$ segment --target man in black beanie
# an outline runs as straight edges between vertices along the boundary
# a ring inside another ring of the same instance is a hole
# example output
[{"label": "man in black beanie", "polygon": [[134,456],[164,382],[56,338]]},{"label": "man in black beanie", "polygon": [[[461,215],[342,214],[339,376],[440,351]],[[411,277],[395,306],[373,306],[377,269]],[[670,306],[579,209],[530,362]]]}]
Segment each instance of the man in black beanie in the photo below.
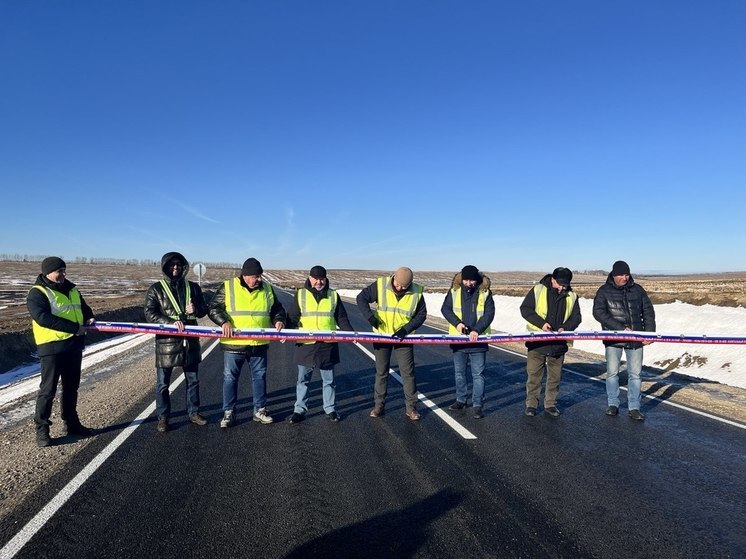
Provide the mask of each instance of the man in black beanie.
[{"label": "man in black beanie", "polygon": [[479,334],[490,334],[490,326],[495,316],[495,307],[490,287],[491,283],[489,277],[481,273],[473,264],[462,267],[461,272],[455,275],[451,287],[444,300],[441,310],[442,315],[449,323],[449,334],[454,335],[460,334],[468,336],[471,344],[451,344],[454,365],[456,401],[448,407],[451,411],[461,411],[467,406],[467,384],[466,375],[467,361],[470,366],[472,378],[472,396],[473,414],[476,419],[483,418],[484,375],[488,347],[488,343],[476,343]]},{"label": "man in black beanie", "polygon": [[[334,289],[330,288],[326,269],[322,266],[318,265],[311,268],[304,286],[298,290],[288,309],[289,324],[300,329],[312,331],[334,331],[338,329],[349,331],[353,330],[348,318],[343,302]],[[294,411],[288,419],[288,423],[298,423],[304,420],[308,407],[308,386],[314,369],[318,369],[322,380],[322,394],[323,408],[327,418],[334,423],[341,420],[335,406],[336,389],[334,379],[334,366],[340,362],[338,343],[319,341],[317,342],[297,342],[293,359],[298,368]]]},{"label": "man in black beanie", "polygon": [[84,324],[92,324],[95,320],[93,313],[74,284],[66,279],[66,264],[60,257],[49,257],[42,260],[41,271],[27,297],[27,307],[32,319],[32,327],[41,366],[41,380],[36,402],[36,409],[34,419],[36,430],[36,442],[39,447],[51,446],[54,442],[50,435],[51,414],[58,383],[62,379],[61,414],[65,435],[90,436],[93,431],[81,424],[77,411],[77,404],[85,333]]},{"label": "man in black beanie", "polygon": [[[616,331],[641,331],[654,332],[656,328],[654,308],[645,290],[632,279],[629,265],[624,261],[619,260],[614,263],[605,283],[597,291],[593,304],[593,315],[601,324],[603,330]],[[629,418],[642,422],[645,418],[640,410],[641,396],[641,374],[643,359],[643,346],[652,343],[651,341],[637,342],[617,342],[604,340],[607,364],[606,392],[608,406],[605,415],[617,417],[619,409],[619,373],[623,350],[627,360],[628,388],[627,398]]]},{"label": "man in black beanie", "polygon": [[[527,330],[535,332],[559,332],[575,330],[580,324],[582,319],[577,294],[570,288],[573,274],[568,268],[558,267],[551,274],[547,274],[529,291],[520,307],[521,316],[527,321]],[[544,412],[551,417],[560,417],[560,412],[557,406],[557,399],[565,355],[568,350],[567,342],[561,341],[547,341],[527,342],[527,374],[525,415],[531,417],[536,415],[541,389],[542,378],[546,369],[546,381],[544,395]]]},{"label": "man in black beanie", "polygon": [[263,268],[256,258],[248,258],[244,263],[239,276],[225,281],[217,290],[210,304],[208,314],[211,320],[222,328],[223,336],[220,341],[224,354],[223,408],[224,414],[220,424],[221,428],[228,428],[235,424],[235,410],[238,392],[238,380],[244,363],[248,363],[252,379],[253,397],[253,420],[265,424],[271,424],[274,420],[266,411],[266,376],[269,341],[233,337],[233,329],[243,329],[274,328],[279,332],[287,322],[285,310],[277,298],[271,284],[262,278]]}]

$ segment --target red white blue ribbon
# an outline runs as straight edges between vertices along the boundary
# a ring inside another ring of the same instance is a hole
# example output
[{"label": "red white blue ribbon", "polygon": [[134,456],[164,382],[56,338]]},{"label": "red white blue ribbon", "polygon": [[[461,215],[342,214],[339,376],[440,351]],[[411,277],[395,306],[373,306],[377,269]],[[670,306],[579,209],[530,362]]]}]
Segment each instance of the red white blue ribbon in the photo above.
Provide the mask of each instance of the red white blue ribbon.
[{"label": "red white blue ribbon", "polygon": [[[523,332],[515,334],[507,333],[480,335],[476,342],[493,344],[558,341],[587,341],[650,342],[700,344],[746,344],[746,336],[715,336],[667,333],[620,331],[575,331],[558,333],[554,332]],[[265,329],[237,329],[233,331],[233,339],[246,339],[270,341],[319,342],[344,342],[406,344],[465,344],[474,343],[466,335],[434,334],[411,334],[402,339],[390,335],[372,332],[332,331],[312,331],[296,329],[284,329],[278,332],[274,327]],[[223,338],[222,328],[215,326],[185,326],[181,333],[175,325],[122,322],[100,322],[85,326],[86,330],[113,333],[135,333],[189,337]]]}]

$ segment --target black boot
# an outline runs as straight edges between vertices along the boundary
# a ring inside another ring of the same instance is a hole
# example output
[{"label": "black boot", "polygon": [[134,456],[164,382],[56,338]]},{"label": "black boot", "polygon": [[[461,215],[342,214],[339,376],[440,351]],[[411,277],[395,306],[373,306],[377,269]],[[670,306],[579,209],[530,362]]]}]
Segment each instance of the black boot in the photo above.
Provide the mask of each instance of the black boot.
[{"label": "black boot", "polygon": [[50,435],[49,425],[43,425],[41,426],[37,426],[36,431],[36,440],[37,446],[41,448],[48,447],[53,445],[53,440]]},{"label": "black boot", "polygon": [[81,424],[79,420],[73,421],[67,421],[63,422],[64,431],[66,435],[71,436],[77,436],[86,437],[90,436],[94,433],[93,429],[88,428]]}]

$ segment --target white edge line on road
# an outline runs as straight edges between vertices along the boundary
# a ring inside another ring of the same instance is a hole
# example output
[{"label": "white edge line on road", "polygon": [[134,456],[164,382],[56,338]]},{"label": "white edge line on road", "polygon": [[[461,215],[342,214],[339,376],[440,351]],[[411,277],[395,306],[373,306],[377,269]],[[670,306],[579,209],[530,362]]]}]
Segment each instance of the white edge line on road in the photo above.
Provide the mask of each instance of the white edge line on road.
[{"label": "white edge line on road", "polygon": [[[466,440],[477,440],[476,436],[465,428],[444,411],[424,395],[418,391],[418,399],[446,423],[450,427]],[[359,343],[355,341],[355,345],[359,347],[365,354],[375,361],[375,355]],[[389,372],[399,383],[403,385],[401,377],[391,368]]]},{"label": "white edge line on road", "polygon": [[[47,504],[0,550],[0,559],[9,559],[15,556],[44,525],[96,471],[126,440],[155,410],[155,401],[154,401],[136,418],[110,443],[89,463]],[[168,390],[172,391],[184,381],[184,375],[179,375],[170,386]],[[203,357],[207,356],[217,345],[220,341],[216,339],[213,344],[204,351]]]},{"label": "white edge line on road", "polygon": [[[641,396],[647,399],[655,401],[695,414],[746,430],[746,425],[711,414],[680,404],[659,398],[655,396],[642,393]],[[584,378],[591,381],[600,382],[605,384],[605,379],[590,376],[563,366],[563,372],[570,373]],[[490,347],[518,356],[526,357],[523,354],[506,349],[490,343]],[[627,391],[627,387],[620,386],[620,389]]]}]

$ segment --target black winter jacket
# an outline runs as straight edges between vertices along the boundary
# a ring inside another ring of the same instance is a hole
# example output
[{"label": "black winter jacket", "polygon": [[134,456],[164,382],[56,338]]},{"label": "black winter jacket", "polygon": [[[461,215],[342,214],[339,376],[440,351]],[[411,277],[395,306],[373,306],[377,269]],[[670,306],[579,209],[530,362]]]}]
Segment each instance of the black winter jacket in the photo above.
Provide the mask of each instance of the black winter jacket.
[{"label": "black winter jacket", "polygon": [[[330,369],[336,364],[340,362],[338,344],[327,342],[317,342],[313,344],[296,343],[294,358],[294,364],[319,369]],[[352,331],[353,329],[341,298],[339,298],[335,311],[335,320],[340,330]],[[299,328],[301,314],[296,295],[288,307],[288,328]],[[318,291],[311,286],[310,281],[306,280],[304,288],[313,295],[317,302],[327,296],[329,288],[328,279],[322,291]]]},{"label": "black winter jacket", "polygon": [[[147,322],[155,324],[173,324],[177,321],[171,316],[177,316],[186,325],[198,325],[197,318],[204,317],[207,313],[207,307],[200,286],[185,279],[189,269],[189,262],[179,252],[170,252],[163,256],[161,264],[162,272],[172,294],[180,307],[181,313],[177,312],[160,282],[152,284],[146,294],[144,306],[144,314]],[[156,368],[168,368],[189,366],[201,362],[201,348],[199,338],[162,335],[156,335]],[[180,278],[171,278],[168,262],[175,258],[181,259],[184,266]],[[191,301],[194,306],[194,313],[190,315],[185,315],[185,307],[189,301],[185,301],[187,282],[190,288]]]},{"label": "black winter jacket", "polygon": [[[471,291],[463,286],[461,272],[454,276],[451,289],[461,288],[461,297],[462,319],[458,318],[453,310],[453,297],[450,288],[445,297],[441,309],[442,316],[454,327],[463,322],[468,328],[481,334],[490,327],[495,315],[495,309],[493,297],[490,290],[491,282],[489,277],[483,274],[477,286]],[[451,350],[467,353],[484,352],[488,351],[488,343],[476,343],[474,344],[450,344]],[[484,315],[477,321],[477,305],[480,291],[487,291],[487,296],[485,302]]]},{"label": "black winter jacket", "polygon": [[[51,306],[47,295],[39,289],[31,288],[27,296],[27,308],[32,319],[41,326],[54,330],[74,334],[78,332],[80,326],[72,321],[53,315],[51,311]],[[74,336],[64,340],[41,344],[38,348],[37,352],[39,356],[50,356],[71,350],[83,352],[85,342],[85,336]],[[48,288],[68,296],[75,284],[66,279],[61,285],[48,280],[45,275],[41,274],[37,278],[35,284]],[[85,323],[94,318],[94,314],[81,295],[81,306],[83,317]]]},{"label": "black winter jacket", "polygon": [[[606,283],[599,288],[595,296],[593,306],[593,317],[600,322],[603,330],[621,331],[629,328],[633,331],[655,332],[656,328],[654,308],[646,292],[640,285],[636,284],[631,276],[625,285],[620,287],[614,283],[613,276],[609,274]],[[634,348],[642,347],[641,342],[624,342],[604,341],[604,345],[608,346]]]},{"label": "black winter jacket", "polygon": [[[565,322],[564,318],[567,304],[570,300],[569,294],[573,288],[566,289],[560,294],[551,284],[551,274],[547,274],[539,282],[547,288],[547,318],[541,318],[536,311],[536,300],[533,288],[529,291],[520,307],[521,316],[528,322],[541,329],[545,323],[549,324],[553,331],[563,330],[568,331],[573,331],[579,326],[582,320],[579,301],[576,302],[569,316]],[[527,350],[537,350],[542,354],[553,357],[557,357],[566,353],[568,349],[567,341],[546,341],[542,342],[526,342]]]},{"label": "black winter jacket", "polygon": [[[227,322],[231,322],[231,318],[225,307],[225,281],[220,285],[212,299],[209,306],[208,313],[209,318],[216,324],[220,326]],[[239,276],[241,286],[251,292],[261,288],[266,283],[274,295],[274,303],[269,312],[270,320],[273,325],[278,321],[285,325],[287,321],[286,311],[278,299],[276,294],[272,285],[267,282],[262,281],[255,289],[250,289],[241,276]],[[251,355],[257,352],[264,352],[267,348],[266,344],[258,346],[231,344],[221,342],[221,349],[230,353],[239,353],[247,355]]]}]

